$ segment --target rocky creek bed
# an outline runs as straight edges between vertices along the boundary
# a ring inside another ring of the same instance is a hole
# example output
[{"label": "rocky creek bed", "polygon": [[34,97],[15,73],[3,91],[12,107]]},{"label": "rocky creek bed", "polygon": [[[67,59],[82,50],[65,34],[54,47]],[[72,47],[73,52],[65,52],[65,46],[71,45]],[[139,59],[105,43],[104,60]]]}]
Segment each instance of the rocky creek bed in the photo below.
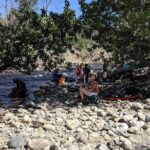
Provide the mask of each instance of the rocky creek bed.
[{"label": "rocky creek bed", "polygon": [[[25,99],[24,103],[18,104],[14,107],[8,107],[0,108],[0,149],[3,150],[150,150],[150,99],[133,101],[107,101],[101,99],[97,105],[82,106],[80,103],[74,103],[78,98],[78,93],[76,90],[72,92],[68,92],[68,89],[64,88],[57,88],[52,84],[46,84],[50,79],[50,74],[42,75],[35,75],[24,78],[30,90],[29,96]],[[11,80],[13,76],[8,76],[10,77],[7,84],[4,81],[5,89],[1,88],[4,92],[9,87],[8,82],[12,86]],[[1,92],[1,97],[6,98],[6,93]]]},{"label": "rocky creek bed", "polygon": [[13,150],[17,149],[20,150],[63,150],[112,150],[149,150],[150,148],[150,99],[146,99],[144,103],[142,102],[136,102],[122,101],[112,102],[102,101],[99,105],[95,106],[84,106],[78,105],[74,107],[62,106],[52,107],[46,102],[36,105],[36,107],[32,107],[24,108],[25,106],[19,104],[18,108],[0,109],[0,149]]}]

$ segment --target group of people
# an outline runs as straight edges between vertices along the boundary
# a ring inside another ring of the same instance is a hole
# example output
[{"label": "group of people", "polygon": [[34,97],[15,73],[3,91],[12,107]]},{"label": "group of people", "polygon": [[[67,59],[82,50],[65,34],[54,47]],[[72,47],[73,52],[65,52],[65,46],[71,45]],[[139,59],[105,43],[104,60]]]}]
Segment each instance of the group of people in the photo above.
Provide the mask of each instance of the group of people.
[{"label": "group of people", "polygon": [[[80,83],[82,83],[79,89],[79,91],[81,99],[82,102],[85,103],[85,97],[88,96],[86,97],[90,96],[94,96],[98,95],[99,91],[98,83],[96,79],[97,79],[97,75],[95,73],[91,73],[91,70],[89,65],[87,64],[83,65],[82,63],[81,65],[77,65],[75,69],[75,78],[76,78],[75,80],[77,84]],[[53,72],[52,77],[52,81],[53,81],[59,85],[59,86],[63,86],[65,83],[65,77],[61,74],[59,73],[59,69],[55,69]]]},{"label": "group of people", "polygon": [[[98,95],[100,91],[100,87],[97,81],[97,74],[92,72],[91,74],[91,71],[90,66],[87,64],[83,65],[82,63],[81,65],[77,65],[75,69],[75,73],[76,79],[75,78],[76,83],[80,83],[79,86],[80,84],[79,90],[80,96],[82,103],[85,103],[86,99],[86,97],[96,96]],[[26,95],[27,91],[26,86],[24,82],[18,79],[16,79],[15,78],[14,83],[16,83],[16,86],[12,91],[9,96],[13,98],[17,97],[21,98],[26,97]],[[60,72],[59,68],[57,68],[53,71],[52,76],[52,81],[56,83],[56,84],[60,86],[64,86],[65,84],[66,77],[60,73]],[[132,71],[128,71],[121,77],[122,79],[122,81],[131,81],[133,77]],[[108,75],[107,64],[108,63],[104,62],[103,69],[103,75],[102,77],[104,80],[108,78]],[[127,83],[132,83],[130,82],[124,82],[127,86]],[[127,87],[129,87],[128,85]]]}]

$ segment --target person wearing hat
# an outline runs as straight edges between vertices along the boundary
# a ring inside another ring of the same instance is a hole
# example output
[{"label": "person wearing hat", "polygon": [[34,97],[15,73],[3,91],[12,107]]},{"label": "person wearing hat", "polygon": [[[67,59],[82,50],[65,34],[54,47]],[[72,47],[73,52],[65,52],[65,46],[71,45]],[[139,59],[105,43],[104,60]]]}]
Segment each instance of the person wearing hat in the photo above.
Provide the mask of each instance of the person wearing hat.
[{"label": "person wearing hat", "polygon": [[95,73],[92,73],[91,76],[91,80],[88,86],[87,87],[83,87],[81,86],[79,90],[82,103],[84,104],[85,100],[85,96],[90,96],[88,97],[93,96],[95,96],[99,94],[99,89],[98,84],[96,80],[96,76],[97,77]]}]

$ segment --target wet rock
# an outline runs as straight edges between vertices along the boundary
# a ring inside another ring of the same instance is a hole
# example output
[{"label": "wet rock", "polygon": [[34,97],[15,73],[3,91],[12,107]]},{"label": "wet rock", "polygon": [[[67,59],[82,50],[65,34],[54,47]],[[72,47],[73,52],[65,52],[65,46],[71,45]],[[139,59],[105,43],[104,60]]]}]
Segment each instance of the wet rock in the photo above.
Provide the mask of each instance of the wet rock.
[{"label": "wet rock", "polygon": [[95,148],[98,150],[108,150],[110,149],[106,146],[108,145],[102,144],[99,145]]},{"label": "wet rock", "polygon": [[136,111],[143,109],[143,105],[139,103],[134,103],[131,105],[131,109],[135,110]]},{"label": "wet rock", "polygon": [[48,147],[49,146],[51,145],[49,144],[48,140],[42,139],[32,139],[34,140],[30,140],[27,145],[29,149],[30,148],[32,150],[42,150]]},{"label": "wet rock", "polygon": [[18,135],[13,137],[12,137],[9,142],[8,145],[9,148],[20,148],[25,146],[26,145],[26,141],[24,137],[22,135]]},{"label": "wet rock", "polygon": [[145,120],[146,122],[150,122],[150,115],[146,115]]}]

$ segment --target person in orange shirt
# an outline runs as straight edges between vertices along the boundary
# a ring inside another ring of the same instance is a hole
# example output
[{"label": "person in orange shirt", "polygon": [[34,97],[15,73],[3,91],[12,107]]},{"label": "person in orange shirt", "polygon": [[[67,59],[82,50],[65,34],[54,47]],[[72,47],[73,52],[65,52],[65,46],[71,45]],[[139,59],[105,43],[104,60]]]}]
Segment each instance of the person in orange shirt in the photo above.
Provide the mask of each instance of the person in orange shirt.
[{"label": "person in orange shirt", "polygon": [[64,86],[65,84],[65,78],[66,77],[62,76],[59,78],[58,85],[60,86]]},{"label": "person in orange shirt", "polygon": [[85,96],[94,96],[95,94],[95,96],[99,94],[99,89],[98,84],[96,80],[96,76],[97,78],[96,74],[91,74],[91,81],[87,87],[85,87],[81,86],[79,90],[82,103],[83,102],[85,101]]}]

